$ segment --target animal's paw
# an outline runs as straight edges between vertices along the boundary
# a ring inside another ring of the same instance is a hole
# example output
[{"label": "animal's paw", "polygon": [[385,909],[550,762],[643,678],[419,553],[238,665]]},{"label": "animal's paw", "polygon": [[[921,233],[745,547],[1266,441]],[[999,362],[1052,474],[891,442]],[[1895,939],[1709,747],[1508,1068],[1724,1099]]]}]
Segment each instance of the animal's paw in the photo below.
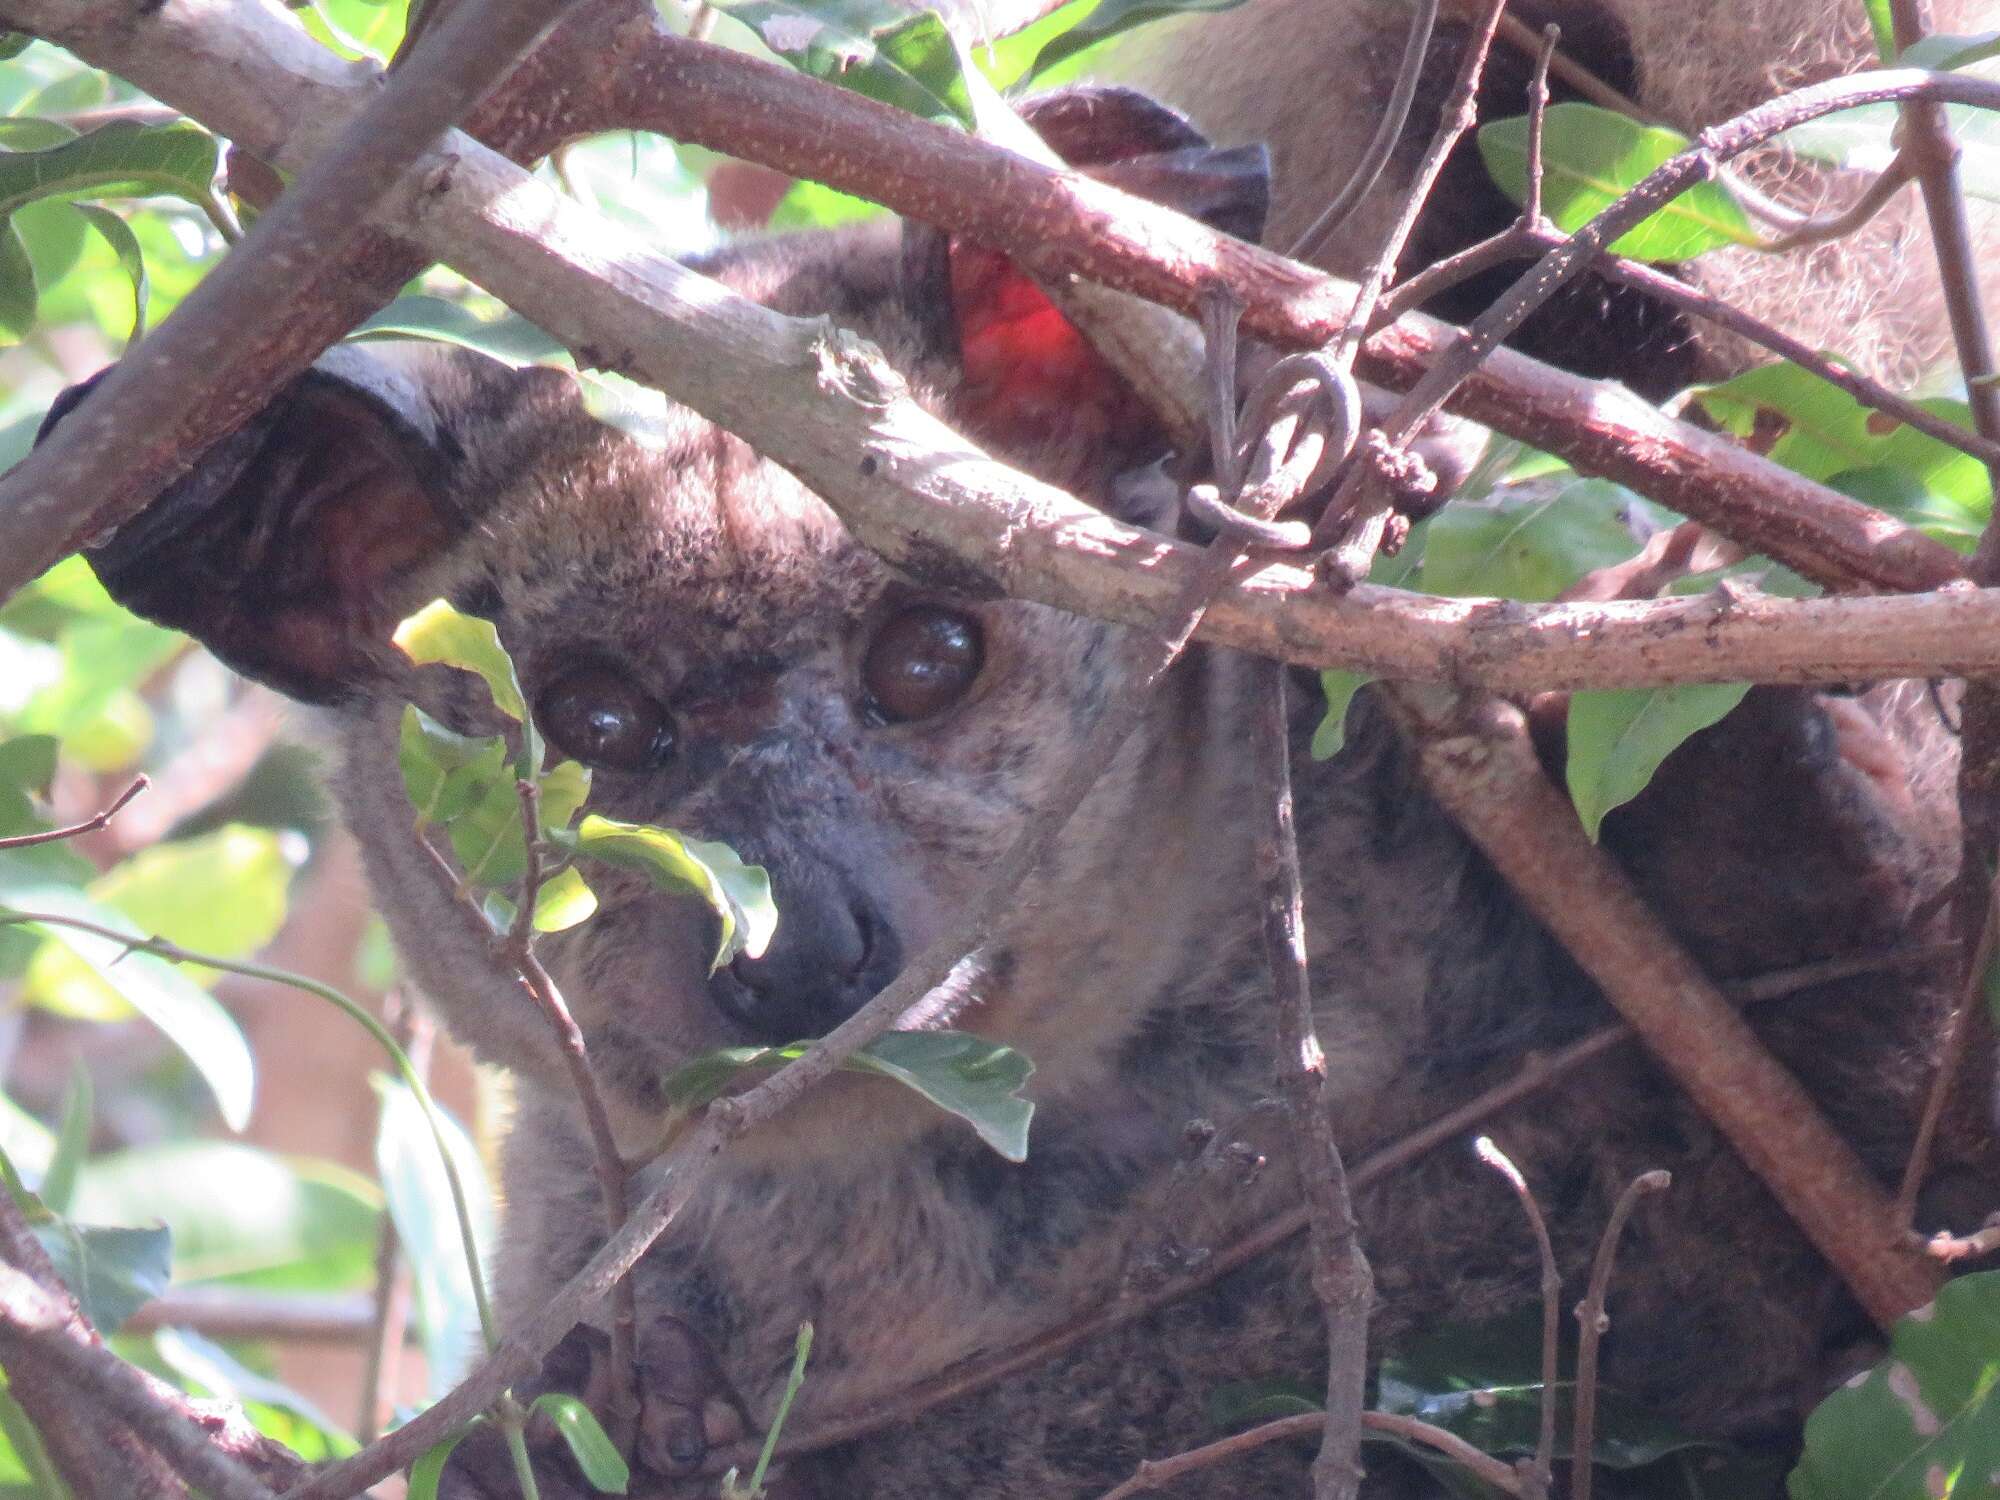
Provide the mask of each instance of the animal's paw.
[{"label": "animal's paw", "polygon": [[750,1429],[746,1408],[720,1368],[706,1340],[683,1320],[665,1313],[641,1316],[636,1338],[635,1373],[639,1410],[635,1456],[647,1469],[666,1477],[686,1475],[701,1467],[710,1450],[741,1439]]}]

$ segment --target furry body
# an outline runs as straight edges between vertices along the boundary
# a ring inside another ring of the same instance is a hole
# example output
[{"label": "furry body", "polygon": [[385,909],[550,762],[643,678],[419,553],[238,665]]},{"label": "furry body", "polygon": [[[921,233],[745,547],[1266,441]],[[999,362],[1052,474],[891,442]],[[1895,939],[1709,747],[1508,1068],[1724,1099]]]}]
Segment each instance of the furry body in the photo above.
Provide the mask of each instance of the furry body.
[{"label": "furry body", "polygon": [[[1016,834],[1124,676],[1124,632],[1027,603],[948,600],[983,631],[983,666],[965,697],[919,722],[880,723],[857,682],[885,620],[933,598],[890,575],[798,481],[686,411],[654,453],[593,422],[563,378],[430,354],[393,379],[356,374],[345,355],[231,442],[98,557],[113,587],[153,611],[219,610],[186,623],[244,666],[326,702],[337,789],[408,965],[463,1040],[516,1077],[498,1294],[503,1320],[535,1311],[602,1238],[585,1133],[552,1040],[415,840],[394,757],[405,696],[461,730],[492,732],[456,673],[410,669],[385,646],[386,623],[439,594],[495,621],[533,700],[589,671],[613,671],[672,716],[676,753],[653,771],[598,771],[592,807],[728,843],[771,868],[781,913],[833,906],[889,913],[903,954],[927,947]],[[819,1333],[794,1427],[875,1407],[923,1376],[1114,1299],[1125,1278],[1224,1246],[1296,1198],[1292,1169],[1268,1114],[1271,1021],[1253,897],[1241,662],[1199,649],[1181,665],[990,948],[960,972],[939,1018],[1016,1045],[1037,1063],[1031,1156],[1010,1167],[903,1090],[844,1076],[739,1148],[639,1270],[642,1494],[690,1484],[707,1445],[768,1422],[803,1319]],[[1608,1017],[1600,999],[1424,795],[1395,733],[1364,701],[1344,755],[1297,769],[1317,1018],[1349,1162]],[[1630,1048],[1492,1126],[1540,1194],[1573,1277],[1621,1187],[1641,1169],[1671,1167],[1677,1185],[1635,1219],[1613,1303],[1607,1377],[1634,1397],[1709,1432],[1783,1433],[1826,1383],[1825,1354],[1865,1331],[1826,1269],[1693,1108]],[[1813,694],[1760,689],[1723,726],[1683,750],[1604,836],[1720,978],[1910,941],[1953,873],[1949,754],[1921,691],[1885,687],[1862,701],[1898,789],[1843,755],[1839,721]],[[789,1467],[785,1485],[827,1498],[1090,1496],[1154,1457],[1206,1439],[1208,1394],[1228,1379],[1316,1378],[1324,1343],[1297,1239],[1187,1299],[986,1391]],[[705,978],[706,917],[631,874],[593,871],[600,914],[542,948],[588,1039],[624,1151],[639,1156],[658,1133],[661,1077],[692,1054],[746,1039]],[[1378,1181],[1357,1204],[1378,1287],[1377,1343],[1522,1308],[1539,1282],[1532,1244],[1505,1187],[1453,1148]],[[1904,972],[1820,988],[1760,1012],[1766,1035],[1885,1181],[1898,1171],[1929,1062],[1943,976]],[[874,230],[725,251],[708,270],[785,312],[832,315],[879,342],[946,416],[980,431],[930,291],[912,293],[894,241]],[[1053,420],[1007,459],[1106,504],[1128,452]],[[1187,1495],[1299,1494],[1307,1452],[1279,1448],[1184,1483]],[[1210,23],[1218,68],[1302,5],[1279,0]],[[1306,135],[1279,140],[1279,181],[1335,178]],[[237,526],[235,508],[279,505],[303,472],[306,499],[278,523]],[[589,1386],[589,1337],[551,1362],[550,1382]],[[1320,134],[1336,157],[1363,131],[1366,104]],[[1258,44],[1318,81],[1341,60]],[[393,557],[351,541],[392,514]],[[1340,48],[1378,46],[1373,24],[1331,27]],[[1761,68],[1709,96],[1719,110],[1765,77]],[[1214,1146],[1189,1160],[1188,1124],[1219,1126]],[[1318,710],[1309,684],[1297,695],[1300,748]],[[1672,73],[1638,41],[1643,79]],[[1278,241],[1304,210],[1281,194]],[[1637,28],[1654,8],[1615,6]]]}]

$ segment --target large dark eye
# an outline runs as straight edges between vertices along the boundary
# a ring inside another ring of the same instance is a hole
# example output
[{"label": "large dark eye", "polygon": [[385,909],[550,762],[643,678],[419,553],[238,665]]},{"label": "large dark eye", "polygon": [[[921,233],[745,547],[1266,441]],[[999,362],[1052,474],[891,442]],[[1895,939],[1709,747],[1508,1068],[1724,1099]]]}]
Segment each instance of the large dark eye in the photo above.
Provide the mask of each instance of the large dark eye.
[{"label": "large dark eye", "polygon": [[568,671],[543,691],[534,709],[536,723],[560,750],[591,767],[628,771],[657,769],[673,753],[674,735],[672,722],[664,706],[632,684],[626,674],[608,665],[590,664]]},{"label": "large dark eye", "polygon": [[861,669],[867,707],[889,722],[909,722],[939,713],[960,699],[976,679],[983,661],[983,642],[979,623],[967,613],[935,605],[921,605],[904,610],[887,620],[870,643]]}]

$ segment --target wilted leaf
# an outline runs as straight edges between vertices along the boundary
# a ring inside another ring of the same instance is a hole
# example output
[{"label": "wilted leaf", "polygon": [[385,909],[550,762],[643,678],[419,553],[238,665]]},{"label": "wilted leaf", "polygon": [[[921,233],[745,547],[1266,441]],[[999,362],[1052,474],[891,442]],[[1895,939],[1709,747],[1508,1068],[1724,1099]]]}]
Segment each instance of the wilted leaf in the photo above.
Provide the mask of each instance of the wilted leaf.
[{"label": "wilted leaf", "polygon": [[1787,1482],[1791,1500],[1987,1500],[2000,1490],[2000,1271],[1964,1275],[1946,1284],[1934,1303],[1899,1321],[1892,1332],[1890,1356],[1863,1377],[1829,1396],[1807,1419],[1804,1455]]},{"label": "wilted leaf", "polygon": [[[1033,1070],[1033,1063],[1016,1049],[963,1032],[945,1030],[926,1032],[888,1032],[844,1062],[843,1069],[890,1078],[913,1089],[939,1107],[967,1121],[983,1141],[1008,1160],[1024,1161],[1033,1103],[1018,1094]],[[721,1048],[690,1061],[665,1079],[663,1091],[673,1105],[690,1110],[720,1095],[739,1072],[778,1067],[803,1055],[812,1044],[800,1042],[778,1047]]]},{"label": "wilted leaf", "polygon": [[[1639,123],[1623,115],[1580,102],[1564,102],[1546,110],[1543,143],[1543,205],[1546,215],[1565,233],[1583,226],[1660,166],[1692,144],[1675,131]],[[1720,182],[1696,183],[1611,244],[1611,253],[1648,261],[1684,261],[1723,245],[1756,245],[1760,239],[1744,208]],[[1525,203],[1528,183],[1527,120],[1524,115],[1482,125],[1476,139],[1491,177],[1518,203]]]},{"label": "wilted leaf", "polygon": [[574,1395],[550,1392],[536,1398],[532,1406],[551,1420],[587,1481],[599,1492],[621,1494],[627,1493],[630,1475],[627,1464],[588,1407]]},{"label": "wilted leaf", "polygon": [[1595,842],[1604,814],[1641,793],[1665,758],[1692,735],[1722,719],[1748,692],[1749,683],[1727,684],[1690,684],[1653,689],[1577,691],[1571,695],[1568,717],[1566,783],[1587,835]]},{"label": "wilted leaf", "polygon": [[725,844],[689,838],[662,827],[626,823],[591,814],[574,831],[551,831],[551,840],[570,850],[646,874],[662,890],[692,894],[705,899],[720,919],[721,937],[711,972],[741,952],[755,958],[763,954],[778,921],[767,874],[761,866],[744,864]]}]

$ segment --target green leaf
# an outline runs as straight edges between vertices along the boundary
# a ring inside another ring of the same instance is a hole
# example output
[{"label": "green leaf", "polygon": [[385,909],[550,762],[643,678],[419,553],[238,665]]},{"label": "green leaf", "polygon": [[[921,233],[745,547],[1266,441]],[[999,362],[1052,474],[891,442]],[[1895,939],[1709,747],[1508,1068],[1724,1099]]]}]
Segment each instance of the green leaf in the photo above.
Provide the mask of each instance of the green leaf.
[{"label": "green leaf", "polygon": [[587,1481],[600,1493],[625,1494],[631,1477],[627,1464],[588,1407],[576,1396],[551,1392],[537,1397],[531,1408],[549,1418],[562,1438]]},{"label": "green leaf", "polygon": [[484,1418],[478,1417],[450,1433],[426,1451],[411,1468],[406,1493],[406,1500],[437,1500],[443,1470],[456,1447],[470,1435]]},{"label": "green leaf", "polygon": [[809,181],[801,180],[793,185],[775,207],[765,227],[774,232],[836,227],[886,216],[889,210],[876,203]]},{"label": "green leaf", "polygon": [[[889,1078],[910,1087],[944,1110],[967,1121],[984,1142],[1010,1161],[1025,1161],[1033,1103],[1018,1094],[1033,1070],[1033,1063],[1016,1049],[963,1032],[945,1030],[922,1032],[888,1032],[844,1062],[844,1070]],[[805,1054],[811,1043],[800,1042],[778,1047],[723,1048],[695,1058],[672,1073],[663,1084],[666,1098],[678,1108],[693,1109],[720,1095],[742,1070],[776,1068]]]},{"label": "green leaf", "polygon": [[598,905],[597,897],[577,869],[570,865],[543,883],[538,892],[532,923],[533,930],[546,933],[562,931],[577,925],[595,913]]},{"label": "green leaf", "polygon": [[25,32],[0,31],[0,61],[8,60],[18,55],[31,45],[35,38]]},{"label": "green leaf", "polygon": [[1254,1425],[1285,1417],[1324,1410],[1321,1397],[1297,1381],[1273,1379],[1230,1382],[1211,1391],[1208,1402],[1208,1416],[1212,1425],[1225,1429]]},{"label": "green leaf", "polygon": [[1554,490],[1542,485],[1498,490],[1487,503],[1451,505],[1425,523],[1417,585],[1430,592],[1454,596],[1492,595],[1530,601],[1549,601],[1590,571],[1629,559],[1640,546],[1626,518],[1635,512],[1654,520],[1666,514],[1616,484],[1602,480],[1579,480]]},{"label": "green leaf", "polygon": [[366,320],[349,337],[353,339],[415,338],[469,348],[515,368],[533,364],[568,363],[568,352],[562,345],[526,319],[502,308],[487,316],[465,304],[430,295],[404,295]]},{"label": "green leaf", "polygon": [[1722,719],[1748,692],[1749,683],[1691,684],[1657,689],[1577,691],[1571,697],[1568,718],[1566,781],[1587,835],[1596,842],[1604,814],[1641,793],[1665,758],[1692,735]]},{"label": "green leaf", "polygon": [[[1578,102],[1565,102],[1546,110],[1543,143],[1543,211],[1566,233],[1580,228],[1669,159],[1690,147],[1691,141],[1671,130],[1642,124],[1618,113]],[[1726,187],[1712,182],[1695,184],[1610,245],[1611,253],[1649,261],[1684,261],[1723,245],[1757,246],[1761,241],[1746,211]],[[1483,159],[1495,182],[1519,204],[1527,201],[1527,119],[1523,116],[1495,121],[1480,128],[1477,141]]]},{"label": "green leaf", "polygon": [[218,162],[218,139],[190,121],[155,125],[119,120],[55,146],[37,151],[20,151],[0,155],[0,220],[25,204],[48,196],[86,194],[94,198],[173,196],[201,206],[209,201]]},{"label": "green leaf", "polygon": [[407,6],[399,3],[379,3],[375,0],[316,0],[293,11],[304,27],[318,42],[345,58],[386,64],[395,54],[404,36]]},{"label": "green leaf", "polygon": [[413,662],[419,664],[441,663],[476,674],[487,684],[496,708],[518,722],[529,718],[525,700],[512,662],[490,621],[458,612],[447,600],[438,599],[401,621],[393,635],[394,644]]},{"label": "green leaf", "polygon": [[64,1215],[69,1211],[81,1168],[88,1154],[94,1115],[92,1081],[80,1058],[73,1063],[70,1079],[64,1095],[54,1152],[40,1183],[38,1195],[53,1214]]},{"label": "green leaf", "polygon": [[960,48],[947,27],[933,11],[916,14],[890,0],[725,0],[720,9],[755,32],[759,40],[802,72],[923,117],[972,124],[973,112],[966,90]]},{"label": "green leaf", "polygon": [[110,210],[93,204],[77,204],[73,207],[109,245],[133,285],[134,310],[128,343],[136,343],[144,336],[149,285],[143,253],[136,237],[127,222]]},{"label": "green leaf", "polygon": [[741,952],[755,959],[764,953],[778,920],[767,873],[761,866],[746,865],[725,844],[694,839],[651,825],[629,824],[590,813],[574,831],[550,831],[551,840],[574,852],[646,874],[661,890],[693,894],[706,900],[719,917],[721,934],[711,973]]},{"label": "green leaf", "polygon": [[176,1281],[221,1282],[275,1291],[330,1292],[365,1288],[372,1280],[381,1198],[369,1181],[332,1163],[285,1158],[233,1141],[189,1141],[101,1155],[85,1165],[77,1189],[77,1215],[91,1220],[116,1223],[163,1221],[174,1234]]},{"label": "green leaf", "polygon": [[1935,33],[1919,38],[1896,59],[1895,66],[1929,69],[1933,71],[1950,71],[2000,55],[2000,30],[1976,34],[1955,34]]},{"label": "green leaf", "polygon": [[127,916],[139,929],[184,947],[226,958],[245,958],[270,942],[285,922],[293,863],[286,853],[288,838],[270,829],[231,823],[209,834],[155,845],[121,862],[86,888],[89,897]]},{"label": "green leaf", "polygon": [[1986,1500],[2000,1484],[2000,1343],[2000,1271],[1968,1274],[1947,1283],[1934,1303],[1899,1321],[1892,1333],[1890,1355],[1865,1376],[1828,1396],[1806,1421],[1804,1455],[1787,1481],[1791,1500],[1944,1500]]},{"label": "green leaf", "polygon": [[[249,1050],[237,1023],[209,994],[175,966],[153,956],[131,951],[125,942],[53,923],[45,925],[48,935],[79,958],[118,995],[152,1022],[190,1061],[213,1093],[224,1122],[235,1131],[247,1126],[254,1088],[254,1068]],[[0,883],[0,898],[17,911],[65,916],[129,932],[133,938],[146,936],[113,912],[61,887],[27,885],[11,889]]]},{"label": "green leaf", "polygon": [[16,341],[26,336],[36,324],[37,296],[34,269],[18,233],[9,216],[0,216],[0,333]]},{"label": "green leaf", "polygon": [[1086,16],[1041,47],[1022,81],[1048,83],[1051,71],[1090,48],[1151,21],[1180,14],[1213,13],[1235,8],[1243,0],[1101,0]]},{"label": "green leaf", "polygon": [[0,150],[20,152],[43,150],[76,138],[79,132],[61,121],[29,116],[0,117]]},{"label": "green leaf", "polygon": [[[1756,436],[1769,443],[1769,458],[1815,481],[1829,482],[1854,471],[1899,470],[1907,477],[1894,489],[1875,480],[1864,481],[1893,504],[1902,504],[1901,515],[1947,543],[1962,545],[1968,532],[1975,540],[1991,511],[1991,486],[1984,466],[1967,454],[1866,407],[1847,394],[1794,365],[1782,362],[1759,366],[1721,384],[1700,389],[1696,397],[1709,415],[1739,437]],[[1963,402],[1928,398],[1918,403],[1929,412],[1971,429],[1969,410]],[[1921,505],[1910,502],[1912,483],[1926,496]]]},{"label": "green leaf", "polygon": [[59,1221],[33,1226],[57,1273],[77,1299],[85,1315],[100,1332],[112,1333],[140,1308],[164,1292],[171,1280],[172,1238],[166,1228],[116,1228]]},{"label": "green leaf", "polygon": [[1968,556],[1975,550],[1984,528],[1978,504],[1968,505],[1930,488],[1921,474],[1897,466],[1879,465],[1838,472],[1824,480],[1828,486],[1881,511]]},{"label": "green leaf", "polygon": [[1866,12],[1879,59],[1886,62],[1895,55],[1894,27],[1890,0],[1862,0]]},{"label": "green leaf", "polygon": [[6,1390],[5,1371],[0,1371],[0,1493],[23,1500],[73,1500],[73,1493],[57,1474],[35,1429],[18,1403]]},{"label": "green leaf", "polygon": [[[1845,110],[1796,126],[1777,139],[1792,150],[1840,168],[1871,174],[1885,169],[1896,154],[1901,115],[1896,103],[1882,103]],[[1989,201],[2000,199],[2000,118],[1991,111],[1965,106],[1947,106],[1944,111],[1953,139],[1960,151],[1961,183],[1967,194]]]},{"label": "green leaf", "polygon": [[1315,761],[1328,760],[1338,753],[1344,746],[1348,713],[1355,693],[1372,678],[1367,674],[1330,670],[1321,672],[1321,681],[1327,704],[1326,711],[1312,738],[1310,752]]},{"label": "green leaf", "polygon": [[459,735],[412,704],[405,706],[399,729],[398,763],[418,827],[459,818],[498,781],[505,780],[511,792],[513,776],[507,765],[507,747],[503,738]]},{"label": "green leaf", "polygon": [[[426,1356],[427,1387],[432,1400],[444,1394],[461,1378],[482,1344],[477,1302],[449,1186],[431,1128],[413,1094],[403,1083],[378,1075],[372,1081],[381,1100],[381,1118],[376,1145],[377,1167],[397,1234],[410,1263],[419,1325]],[[490,1194],[476,1149],[457,1122],[441,1112],[445,1142],[466,1189],[475,1240],[482,1248],[494,1244]]]}]

